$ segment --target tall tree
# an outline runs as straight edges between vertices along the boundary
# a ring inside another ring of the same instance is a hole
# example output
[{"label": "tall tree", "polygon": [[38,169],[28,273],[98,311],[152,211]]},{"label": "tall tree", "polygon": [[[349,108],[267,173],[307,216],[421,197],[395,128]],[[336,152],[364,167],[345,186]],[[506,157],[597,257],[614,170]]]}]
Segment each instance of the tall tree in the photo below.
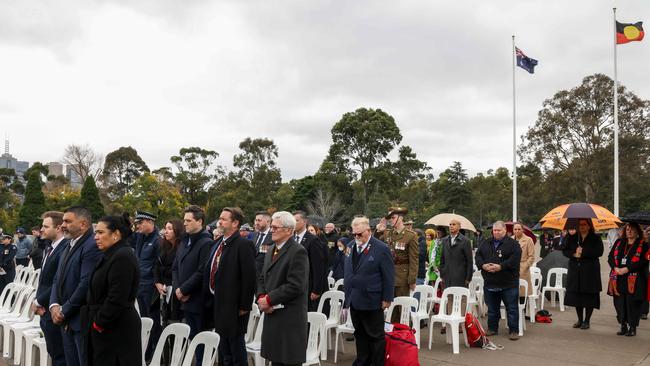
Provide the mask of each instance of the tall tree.
[{"label": "tall tree", "polygon": [[368,199],[370,192],[370,178],[366,173],[387,160],[387,155],[402,141],[402,136],[393,118],[380,109],[372,109],[360,108],[355,111],[344,114],[341,120],[335,124],[331,131],[333,143],[330,152],[334,154],[335,158],[355,171],[361,183],[362,189],[362,207],[364,214],[367,210]]},{"label": "tall tree", "polygon": [[470,203],[471,194],[467,184],[469,178],[465,170],[460,162],[456,161],[448,168],[440,174],[439,178],[435,183],[436,194],[442,199],[443,205],[443,209],[450,212],[454,211],[461,214],[466,211]]},{"label": "tall tree", "polygon": [[182,217],[184,208],[189,204],[176,186],[167,181],[149,173],[145,173],[134,181],[130,192],[118,200],[114,201],[111,210],[114,213],[128,212],[132,214],[137,210],[144,210],[158,215],[158,222],[163,223],[169,219]]},{"label": "tall tree", "polygon": [[96,220],[100,218],[105,215],[104,207],[100,199],[99,192],[95,180],[92,176],[88,176],[84,182],[81,192],[79,201],[78,205],[85,207],[91,211],[93,220]]},{"label": "tall tree", "polygon": [[95,179],[97,179],[101,173],[101,170],[103,157],[92,150],[89,145],[75,145],[73,144],[66,147],[62,161],[62,163],[67,165],[66,169],[70,169],[77,174],[82,182],[85,182],[88,177],[91,176]]},{"label": "tall tree", "polygon": [[40,215],[45,211],[45,200],[42,188],[42,184],[40,175],[38,171],[32,171],[27,180],[27,184],[25,192],[25,199],[19,214],[19,224],[29,229],[30,228],[41,223]]},{"label": "tall tree", "polygon": [[103,177],[110,197],[114,199],[123,196],[129,192],[134,181],[144,173],[149,172],[149,168],[133,147],[130,146],[126,147],[122,147],[106,155],[103,171]]},{"label": "tall tree", "polygon": [[207,196],[206,191],[210,185],[222,172],[221,168],[217,167],[212,170],[214,161],[219,155],[216,151],[208,150],[197,147],[190,147],[186,148],[181,148],[178,155],[170,157],[171,162],[176,166],[177,171],[175,178],[181,189],[181,193],[186,196],[191,204],[204,205],[207,201]]},{"label": "tall tree", "polygon": [[[612,181],[607,177],[612,175],[613,154],[611,148],[613,140],[613,102],[611,92],[614,82],[608,77],[600,73],[583,78],[582,84],[569,90],[562,90],[544,102],[535,125],[530,128],[525,136],[525,142],[520,148],[519,154],[528,161],[541,165],[545,171],[567,172],[573,185],[568,189],[578,188],[572,199],[583,201],[605,203],[611,203]],[[650,132],[647,127],[650,123],[650,102],[639,98],[623,86],[619,86],[619,119],[621,156],[627,155],[631,160],[621,159],[621,172],[632,171],[634,175],[648,164],[648,153],[650,149]],[[627,178],[621,174],[622,180]]]}]

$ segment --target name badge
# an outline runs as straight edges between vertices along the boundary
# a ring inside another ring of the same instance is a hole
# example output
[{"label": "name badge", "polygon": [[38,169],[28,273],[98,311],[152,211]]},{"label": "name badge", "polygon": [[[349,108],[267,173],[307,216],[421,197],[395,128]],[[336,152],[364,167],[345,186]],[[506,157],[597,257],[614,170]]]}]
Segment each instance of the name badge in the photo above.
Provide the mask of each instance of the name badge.
[{"label": "name badge", "polygon": [[626,265],[627,263],[627,258],[623,258],[621,261],[622,266],[623,265]]}]

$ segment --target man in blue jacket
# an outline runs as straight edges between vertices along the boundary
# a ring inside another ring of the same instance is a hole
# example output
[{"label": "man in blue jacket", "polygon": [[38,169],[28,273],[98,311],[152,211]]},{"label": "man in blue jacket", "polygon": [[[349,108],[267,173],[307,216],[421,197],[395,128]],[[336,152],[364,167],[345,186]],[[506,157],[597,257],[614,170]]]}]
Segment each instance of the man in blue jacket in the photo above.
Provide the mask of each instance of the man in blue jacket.
[{"label": "man in blue jacket", "polygon": [[29,265],[29,254],[32,249],[32,242],[26,235],[26,230],[20,226],[16,231],[17,240],[16,245],[17,250],[15,258],[16,265],[21,265],[25,267]]},{"label": "man in blue jacket", "polygon": [[61,327],[66,365],[71,366],[85,365],[85,351],[82,346],[81,337],[80,308],[85,302],[91,277],[96,265],[103,254],[97,248],[92,227],[92,214],[86,207],[75,206],[65,210],[63,218],[62,229],[66,238],[70,240],[66,245],[61,255],[58,268],[52,286],[49,308],[53,322]]},{"label": "man in blue jacket", "polygon": [[350,309],[350,314],[355,330],[355,336],[357,351],[357,358],[353,365],[384,365],[385,351],[384,312],[391,304],[394,294],[394,266],[391,252],[387,245],[376,238],[372,237],[368,217],[356,217],[352,222],[352,232],[354,236],[354,243],[351,249],[351,254],[346,258],[344,283],[345,293],[345,307]]},{"label": "man in blue jacket", "polygon": [[67,246],[69,240],[64,237],[61,227],[63,220],[63,212],[49,211],[43,214],[43,219],[41,229],[41,238],[47,241],[48,243],[44,250],[42,265],[36,295],[33,306],[34,312],[40,316],[40,326],[42,330],[46,341],[46,345],[48,353],[52,359],[53,366],[65,366],[66,364],[64,355],[61,330],[58,326],[54,324],[50,313],[48,310],[54,278],[58,267],[61,254]]}]

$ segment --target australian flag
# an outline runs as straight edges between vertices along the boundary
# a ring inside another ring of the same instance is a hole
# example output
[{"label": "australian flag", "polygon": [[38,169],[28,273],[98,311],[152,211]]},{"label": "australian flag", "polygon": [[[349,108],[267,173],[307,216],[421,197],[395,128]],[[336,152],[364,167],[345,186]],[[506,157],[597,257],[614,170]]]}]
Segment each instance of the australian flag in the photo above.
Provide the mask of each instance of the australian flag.
[{"label": "australian flag", "polygon": [[538,63],[538,61],[525,55],[519,48],[515,47],[516,53],[517,66],[518,66],[522,68],[532,74],[534,73],[534,68]]}]

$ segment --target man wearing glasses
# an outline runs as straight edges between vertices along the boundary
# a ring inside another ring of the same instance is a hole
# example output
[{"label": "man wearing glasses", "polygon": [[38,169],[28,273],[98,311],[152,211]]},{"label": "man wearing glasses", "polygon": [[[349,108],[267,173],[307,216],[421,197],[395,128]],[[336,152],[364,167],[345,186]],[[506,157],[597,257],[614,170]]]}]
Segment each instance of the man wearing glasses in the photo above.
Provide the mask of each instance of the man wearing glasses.
[{"label": "man wearing glasses", "polygon": [[305,362],[308,336],[307,331],[307,296],[309,276],[309,263],[307,250],[293,239],[296,221],[293,215],[285,211],[273,213],[270,229],[274,245],[270,246],[264,260],[264,265],[258,277],[257,288],[257,301],[260,311],[264,312],[264,320],[261,347],[261,356],[276,366],[289,365],[301,365]]},{"label": "man wearing glasses", "polygon": [[354,365],[383,365],[385,353],[384,310],[390,306],[394,295],[394,268],[391,252],[387,245],[376,238],[372,237],[368,217],[361,216],[354,219],[351,224],[354,237],[351,253],[345,260],[345,275],[344,279],[345,287],[345,307],[350,309],[350,314],[355,330],[355,335],[357,355]]}]

